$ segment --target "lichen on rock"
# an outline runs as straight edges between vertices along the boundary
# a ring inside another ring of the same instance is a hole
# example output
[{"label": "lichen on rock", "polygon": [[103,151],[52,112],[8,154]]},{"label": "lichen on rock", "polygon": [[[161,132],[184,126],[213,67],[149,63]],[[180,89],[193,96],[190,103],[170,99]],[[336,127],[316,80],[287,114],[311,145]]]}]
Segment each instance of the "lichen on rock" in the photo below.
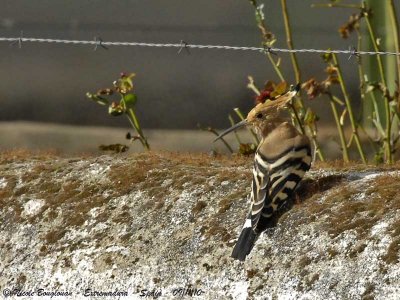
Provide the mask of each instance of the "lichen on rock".
[{"label": "lichen on rock", "polygon": [[131,298],[139,298],[144,289],[154,298],[169,299],[181,290],[201,289],[200,299],[271,299],[276,298],[299,299],[395,299],[400,297],[400,230],[400,201],[398,193],[400,186],[400,172],[396,170],[357,170],[314,166],[298,192],[294,206],[282,215],[276,226],[260,237],[248,259],[243,263],[232,260],[230,254],[248,209],[251,174],[251,160],[243,158],[213,158],[205,155],[163,153],[73,158],[49,156],[1,157],[0,174],[0,287],[28,289],[43,287],[49,290],[68,290],[79,296],[88,288],[94,291],[128,291]]}]

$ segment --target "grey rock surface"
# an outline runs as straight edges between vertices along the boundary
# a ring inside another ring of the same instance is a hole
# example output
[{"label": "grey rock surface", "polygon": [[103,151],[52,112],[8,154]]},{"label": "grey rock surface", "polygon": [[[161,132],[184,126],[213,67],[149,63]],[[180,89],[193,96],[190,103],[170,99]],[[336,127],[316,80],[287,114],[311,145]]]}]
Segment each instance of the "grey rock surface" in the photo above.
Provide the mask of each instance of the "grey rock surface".
[{"label": "grey rock surface", "polygon": [[251,160],[241,159],[213,158],[203,155],[155,153],[149,154],[90,157],[76,159],[53,157],[2,157],[0,168],[0,289],[9,289],[57,291],[70,291],[73,299],[85,298],[85,292],[117,292],[103,299],[129,298],[122,293],[127,292],[130,299],[140,299],[143,293],[158,299],[191,298],[187,295],[181,297],[181,293],[198,292],[193,298],[206,299],[400,299],[399,231],[400,219],[400,172],[393,170],[370,170],[366,171],[323,169],[313,168],[300,190],[292,209],[282,215],[276,226],[260,237],[248,259],[243,263],[231,260],[230,254],[248,209],[247,196],[250,192]]}]

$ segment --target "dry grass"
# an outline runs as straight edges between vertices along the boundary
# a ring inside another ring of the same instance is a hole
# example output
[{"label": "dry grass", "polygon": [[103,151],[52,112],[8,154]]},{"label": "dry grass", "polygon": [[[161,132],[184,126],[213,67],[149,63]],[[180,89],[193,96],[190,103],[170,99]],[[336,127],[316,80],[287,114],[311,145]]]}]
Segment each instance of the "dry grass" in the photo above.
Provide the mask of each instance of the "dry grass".
[{"label": "dry grass", "polygon": [[34,151],[23,149],[16,149],[12,150],[8,150],[0,152],[0,164],[2,165],[7,163],[16,162],[21,162],[29,160],[29,161],[34,160],[42,160],[51,159],[55,157],[59,157],[59,153],[56,153],[58,152],[53,150],[43,151]]},{"label": "dry grass", "polygon": [[[55,151],[35,152],[23,150],[0,152],[0,169],[7,169],[9,164],[22,163],[28,162],[32,164],[32,168],[21,168],[22,173],[18,178],[15,174],[3,176],[7,182],[6,187],[0,190],[0,209],[7,208],[12,208],[12,214],[10,222],[20,222],[23,209],[20,199],[24,195],[33,195],[37,198],[46,199],[46,203],[38,214],[26,220],[32,224],[43,220],[51,221],[57,218],[61,217],[62,226],[56,227],[43,236],[43,241],[49,246],[44,250],[51,251],[51,245],[56,244],[66,233],[65,228],[72,226],[81,226],[88,218],[88,212],[93,208],[103,206],[113,197],[127,194],[134,190],[146,190],[152,200],[145,204],[145,209],[171,209],[171,205],[165,207],[165,199],[168,195],[167,187],[161,186],[166,179],[171,180],[171,185],[176,190],[182,190],[185,184],[208,187],[205,183],[208,178],[215,176],[217,182],[242,176],[241,172],[230,171],[223,175],[216,168],[226,168],[230,166],[244,165],[249,163],[248,159],[240,156],[234,157],[212,157],[202,154],[157,153],[153,152],[121,156],[125,158],[124,162],[113,164],[108,175],[110,184],[85,183],[79,178],[57,180],[53,178],[63,178],[74,168],[73,164],[84,160],[89,157],[72,159],[62,159]],[[113,222],[120,223],[127,223],[131,221],[131,216],[126,213],[113,218]],[[110,217],[104,213],[96,218],[96,222],[102,222]],[[200,212],[205,206],[205,202],[194,208],[194,213]],[[216,227],[211,231],[217,231],[226,237],[226,230]],[[103,191],[107,190],[111,194],[107,197],[103,197]],[[62,216],[57,211],[59,207],[63,207]],[[23,184],[17,189],[17,183],[20,179]],[[212,164],[215,168],[208,168]]]},{"label": "dry grass", "polygon": [[391,225],[389,229],[391,233],[392,238],[392,242],[389,246],[388,251],[382,258],[386,263],[391,264],[395,264],[399,262],[400,242],[400,220],[398,220],[392,224]]},{"label": "dry grass", "polygon": [[232,167],[249,163],[248,159],[239,156],[232,159],[226,156],[214,158],[204,154],[182,154],[166,152],[160,153],[150,152],[129,156],[126,161],[131,163],[122,163],[112,167],[110,173],[110,179],[114,182],[116,190],[121,194],[126,194],[139,187],[146,190],[152,198],[162,198],[165,194],[166,188],[162,186],[163,182],[167,179],[172,180],[172,184],[175,190],[182,190],[184,184],[190,184],[194,186],[199,186],[204,184],[209,177],[216,176],[219,182],[241,176],[240,172],[227,172],[223,175],[208,167],[211,165],[217,165],[223,167]]},{"label": "dry grass", "polygon": [[[4,150],[0,152],[0,166],[9,163],[15,162],[36,161],[42,161],[54,159],[59,158],[69,158],[61,152],[54,149],[42,150],[37,150],[37,151],[26,149],[14,149],[12,150]],[[89,158],[94,157],[94,154],[86,153],[81,153],[79,159],[85,159]]]},{"label": "dry grass", "polygon": [[365,290],[361,296],[362,298],[360,299],[365,300],[371,300],[375,299],[374,295],[375,285],[374,283],[368,282],[366,285],[366,286]]},{"label": "dry grass", "polygon": [[214,221],[208,226],[204,226],[204,231],[205,229],[204,236],[208,239],[213,239],[227,243],[230,239],[232,239],[231,231],[227,230],[226,228],[221,226],[221,224],[216,221]]},{"label": "dry grass", "polygon": [[[329,182],[321,185],[313,181],[304,183],[303,189],[307,190],[306,197],[310,197],[309,201],[305,201],[302,205],[302,209],[307,211],[309,217],[296,221],[298,222],[307,223],[323,216],[327,217],[326,223],[328,232],[333,238],[347,231],[351,230],[357,233],[358,239],[362,240],[369,235],[373,226],[378,223],[391,211],[395,212],[400,210],[400,196],[398,192],[400,189],[400,176],[385,175],[381,175],[371,181],[365,189],[356,186],[352,187],[347,186],[337,190],[320,202],[318,196],[320,192],[319,188],[325,189],[327,184],[330,186],[336,182],[343,180],[339,177],[333,178]],[[396,263],[399,259],[398,255],[400,248],[400,220],[390,225],[389,231],[393,239],[387,254],[381,258],[388,263]],[[365,244],[361,243],[349,253],[350,257],[356,256],[364,250]],[[332,253],[333,258],[337,253]],[[324,181],[330,178],[327,176]]]},{"label": "dry grass", "polygon": [[192,213],[195,215],[199,214],[207,205],[208,204],[204,201],[199,201],[193,206],[192,211]]},{"label": "dry grass", "polygon": [[228,211],[232,206],[235,202],[240,201],[246,200],[247,196],[248,196],[246,191],[237,191],[232,193],[231,193],[221,199],[218,205],[219,207],[218,214],[222,214]]},{"label": "dry grass", "polygon": [[315,169],[329,169],[341,171],[345,172],[346,171],[367,171],[374,170],[372,171],[387,170],[400,170],[400,160],[390,165],[384,164],[374,164],[370,163],[366,165],[360,163],[356,161],[345,162],[342,160],[331,160],[323,162],[318,161],[314,163],[312,167]]},{"label": "dry grass", "polygon": [[[211,192],[215,188],[207,184],[207,180],[214,177],[214,184],[218,186],[224,181],[234,182],[240,180],[250,183],[251,175],[252,158],[240,156],[223,156],[213,157],[203,154],[159,153],[153,152],[130,155],[118,155],[118,160],[112,165],[108,175],[109,183],[84,182],[79,178],[70,178],[63,181],[54,181],[53,177],[63,177],[71,171],[74,163],[83,159],[61,159],[53,152],[34,153],[21,150],[0,153],[0,170],[7,170],[10,163],[30,161],[34,163],[32,168],[26,168],[19,178],[15,175],[4,175],[8,185],[0,191],[0,209],[11,208],[10,222],[20,222],[23,209],[20,199],[24,195],[36,195],[42,199],[46,199],[46,203],[39,214],[26,220],[32,224],[43,219],[51,221],[59,217],[63,226],[55,227],[42,238],[47,246],[44,251],[51,251],[52,245],[56,244],[65,235],[67,226],[81,226],[88,218],[88,213],[92,208],[104,206],[111,198],[127,194],[135,190],[145,190],[151,199],[142,206],[146,210],[160,210],[169,211],[174,205],[174,198],[166,206],[166,199],[170,197],[169,186],[176,192],[187,187],[200,188],[199,194]],[[368,188],[364,189],[365,197],[360,201],[353,197],[361,192],[355,188],[345,188],[337,190],[323,201],[318,201],[321,193],[340,185],[346,180],[344,175],[332,175],[318,178],[304,180],[297,192],[296,198],[301,202],[300,208],[307,212],[307,217],[294,220],[290,222],[304,223],[311,222],[322,216],[327,216],[327,229],[333,238],[348,230],[354,230],[362,240],[370,231],[372,226],[381,220],[388,211],[400,210],[400,197],[398,193],[400,186],[400,177],[384,175],[373,180]],[[205,220],[202,229],[203,236],[227,243],[232,237],[233,223],[226,226],[221,226],[233,209],[240,207],[236,203],[247,198],[247,191],[240,189],[231,192],[218,201],[216,213]],[[393,239],[388,251],[382,258],[386,263],[394,263],[398,261],[400,234],[400,221],[389,228]],[[340,161],[325,163],[316,163],[312,168],[328,168],[342,171],[378,169],[374,166],[365,167],[355,163],[344,164]],[[210,204],[204,201],[197,201],[191,209],[196,218]],[[114,217],[111,222],[130,224],[132,216],[126,210],[123,214]],[[103,222],[110,219],[108,213],[104,212],[96,217],[96,222]],[[360,244],[357,249],[353,249],[349,256],[356,256],[364,250],[365,244]],[[392,166],[379,167],[386,170],[400,169],[400,163]],[[17,180],[22,180],[24,184],[17,189]],[[337,254],[333,248],[329,256],[333,257]],[[63,213],[59,216],[58,207],[63,207]],[[244,167],[248,172],[241,171],[236,167]],[[103,196],[105,191],[109,191],[109,196]]]},{"label": "dry grass", "polygon": [[247,278],[250,279],[251,279],[257,275],[258,275],[258,270],[256,269],[250,269],[248,270],[247,271]]}]

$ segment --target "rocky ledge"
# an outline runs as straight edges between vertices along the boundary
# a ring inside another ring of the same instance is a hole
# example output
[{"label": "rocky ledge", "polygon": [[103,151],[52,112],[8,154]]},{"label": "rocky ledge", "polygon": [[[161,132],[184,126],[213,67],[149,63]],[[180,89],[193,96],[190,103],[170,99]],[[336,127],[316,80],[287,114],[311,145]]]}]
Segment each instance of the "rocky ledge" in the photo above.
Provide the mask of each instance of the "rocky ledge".
[{"label": "rocky ledge", "polygon": [[145,295],[151,298],[170,299],[174,297],[211,299],[400,299],[400,293],[400,172],[396,168],[385,169],[315,165],[298,192],[293,207],[282,215],[276,226],[260,237],[250,256],[244,263],[231,260],[230,254],[248,209],[247,196],[250,192],[251,160],[240,158],[213,158],[203,155],[160,153],[91,157],[73,159],[44,155],[38,156],[7,153],[0,155],[0,287],[3,292],[18,289],[21,293],[60,292],[71,293],[71,298],[106,295],[111,299],[138,298]]}]

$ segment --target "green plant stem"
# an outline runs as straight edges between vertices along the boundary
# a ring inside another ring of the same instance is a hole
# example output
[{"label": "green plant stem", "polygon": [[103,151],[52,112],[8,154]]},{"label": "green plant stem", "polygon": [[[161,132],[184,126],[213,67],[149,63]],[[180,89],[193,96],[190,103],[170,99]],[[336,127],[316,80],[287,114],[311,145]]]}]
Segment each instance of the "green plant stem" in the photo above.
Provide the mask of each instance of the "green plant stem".
[{"label": "green plant stem", "polygon": [[[360,57],[357,57],[358,75],[359,75],[360,89],[361,100],[363,103],[363,108],[366,108],[365,80],[364,76],[365,72],[363,68],[361,55]],[[381,126],[381,122],[378,104],[376,97],[373,91],[369,95],[371,96],[371,100],[373,107],[371,118],[371,120],[375,117],[377,122],[372,121],[372,124]],[[359,29],[356,29],[357,37],[357,49],[360,51],[362,48],[362,35]],[[378,151],[375,144],[374,145],[372,139],[363,126],[361,128],[373,146],[374,151]],[[363,125],[368,125],[364,120]],[[379,134],[382,132],[377,127]],[[378,145],[381,147],[383,145]],[[385,143],[384,146],[385,148]]]},{"label": "green plant stem", "polygon": [[141,128],[140,124],[134,111],[132,108],[128,108],[127,110],[128,118],[133,126],[136,130],[140,137],[140,140],[143,146],[148,150],[150,150],[150,147],[148,143],[146,138],[145,138]]},{"label": "green plant stem", "polygon": [[316,135],[316,131],[310,128],[312,140],[313,143],[315,148],[315,151],[321,161],[325,161],[324,155],[321,148],[320,147],[317,141]]},{"label": "green plant stem", "polygon": [[294,116],[294,118],[299,127],[302,134],[305,134],[305,130],[298,115],[298,113],[294,106],[295,105],[290,105],[292,112]]},{"label": "green plant stem", "polygon": [[376,146],[376,143],[370,136],[363,127],[360,127],[361,131],[362,130],[364,134],[367,138],[370,144],[373,149],[373,150],[377,152],[378,150]]},{"label": "green plant stem", "polygon": [[[381,118],[380,117],[378,104],[375,93],[372,90],[371,95],[372,101],[374,109],[375,114],[373,112],[372,118],[371,118],[375,126],[378,130],[379,133],[382,137],[382,139],[385,139],[386,134],[382,126]],[[384,144],[384,147],[386,147],[386,144]],[[375,115],[375,119],[374,120],[374,115]]]},{"label": "green plant stem", "polygon": [[[262,35],[263,43],[267,46],[271,46],[271,42],[270,38],[272,35],[266,26],[264,20],[260,18],[256,18],[257,25],[260,30]],[[277,62],[275,61],[270,52],[265,52],[276,73],[282,82],[283,80],[284,82],[284,77],[280,68]],[[258,5],[257,0],[249,0],[249,1],[257,12],[258,12]]]},{"label": "green plant stem", "polygon": [[351,102],[349,98],[348,94],[343,78],[341,69],[338,62],[337,55],[333,53],[332,55],[333,61],[337,70],[338,79],[340,84],[341,89],[345,100],[346,107],[348,112],[351,125],[354,136],[354,140],[355,140],[358,151],[362,160],[365,165],[367,162],[364,151],[361,144],[359,136],[358,131],[353,112]]},{"label": "green plant stem", "polygon": [[[365,101],[365,93],[364,88],[365,90],[365,85],[364,72],[362,64],[361,57],[357,57],[358,71],[360,84],[360,88],[361,96],[362,101]],[[381,123],[378,105],[375,95],[372,91],[371,95],[373,106],[377,119],[378,122]],[[359,30],[357,28],[357,49],[361,51],[362,40],[362,36]]]},{"label": "green plant stem", "polygon": [[271,53],[269,52],[266,53],[266,54],[274,69],[276,73],[281,81],[285,81],[284,78],[284,77],[281,70],[280,69],[280,68],[273,58]]},{"label": "green plant stem", "polygon": [[337,127],[341,144],[342,152],[342,154],[344,162],[349,162],[349,156],[347,147],[344,133],[343,128],[340,122],[340,120],[336,106],[336,104],[331,93],[327,93],[330,98],[330,103],[331,107],[334,117]]},{"label": "green plant stem", "polygon": [[[325,161],[324,155],[321,149],[317,140],[317,134],[316,129],[314,129],[309,125],[306,127],[309,129],[312,142],[313,142],[315,149],[315,151],[318,155],[321,161]],[[299,126],[300,130],[302,134],[306,134],[306,129],[303,127],[299,117],[297,111],[293,106],[294,105],[290,105],[292,113],[293,113],[294,117],[294,119]],[[314,123],[314,127],[316,128],[315,121]]]},{"label": "green plant stem", "polygon": [[317,141],[317,127],[315,122],[313,122],[313,126],[308,125],[307,128],[308,128],[310,132],[309,135],[311,136],[311,140],[314,145],[315,151],[315,155],[316,153],[321,161],[325,161],[324,155],[321,148],[320,147],[318,142]]},{"label": "green plant stem", "polygon": [[[391,142],[392,144],[391,137],[391,116],[389,99],[386,99],[384,95],[383,96],[385,111],[386,127],[385,136],[384,140],[386,145],[386,162],[390,164],[393,163],[392,155]],[[376,36],[370,21],[370,17],[367,12],[365,18],[367,26],[368,32],[369,32],[373,47],[376,52],[380,51],[379,47],[376,40]],[[380,55],[376,55],[377,59],[378,67],[381,79],[383,85],[387,88],[383,66],[382,60]],[[364,7],[365,9],[365,2]]]},{"label": "green plant stem", "polygon": [[252,76],[248,76],[249,82],[247,85],[247,87],[251,90],[258,96],[261,94],[259,90],[256,85],[255,86],[254,80]]},{"label": "green plant stem", "polygon": [[[289,17],[286,0],[281,0],[282,12],[284,21],[286,40],[289,49],[293,50],[293,41],[291,28],[290,24]],[[301,77],[301,73],[298,62],[297,57],[295,53],[290,53],[291,61],[292,61],[293,69],[294,70],[296,83],[300,83],[302,82]],[[300,108],[304,110],[304,104],[302,98],[297,96],[296,99],[299,103]],[[301,128],[302,132],[305,132],[300,121],[299,125]]]},{"label": "green plant stem", "polygon": [[343,106],[344,104],[345,106],[345,103],[337,97],[333,95],[330,96],[332,96],[332,100],[339,105]]},{"label": "green plant stem", "polygon": [[[358,71],[360,86],[360,92],[362,101],[366,100],[365,99],[365,93],[364,91],[365,87],[365,83],[364,76],[363,77],[364,71],[362,65],[362,59],[361,57],[357,57],[357,61]],[[357,29],[356,28],[357,38],[357,48],[359,52],[361,50],[362,42],[362,36],[359,30]]]},{"label": "green plant stem", "polygon": [[[288,12],[286,0],[281,0],[281,3],[283,16],[285,28],[286,38],[287,45],[289,49],[293,50],[293,45],[291,29]],[[297,57],[295,53],[290,53],[291,61],[292,61],[293,69],[294,70],[296,83],[301,83],[301,75],[298,62]]]},{"label": "green plant stem", "polygon": [[[286,0],[285,3],[282,3],[283,7],[283,13],[285,21],[285,27],[287,39],[293,50],[293,46],[292,42],[290,25],[287,11],[286,6]],[[281,81],[286,81],[284,76],[275,60],[273,58],[271,52],[265,52],[274,69]],[[257,24],[261,31],[263,38],[264,43],[268,46],[270,41],[266,39],[266,32],[269,32],[266,27],[264,20],[258,20]],[[297,83],[300,83],[300,73],[298,65],[296,56],[294,54],[294,62],[293,60]],[[304,104],[301,98],[297,97],[298,102],[301,109],[304,109]],[[256,10],[258,5],[256,0],[249,0]],[[304,133],[304,129],[296,111],[297,119],[299,122],[299,126]],[[297,110],[294,106],[293,108],[295,110]],[[293,57],[292,55],[291,53],[291,57]]]},{"label": "green plant stem", "polygon": [[[368,14],[367,15],[365,18],[367,26],[368,31],[370,35],[371,40],[373,45],[374,51],[378,52],[381,50],[380,49],[377,43],[376,36],[371,24]],[[385,77],[382,60],[380,55],[376,55],[377,60],[378,64],[378,67],[382,83],[386,86],[386,82]]]},{"label": "green plant stem", "polygon": [[335,8],[333,7],[340,8],[351,8],[360,9],[361,7],[360,5],[354,4],[349,4],[331,3],[315,3],[317,4],[312,4],[311,7],[314,8],[322,7],[325,8]]},{"label": "green plant stem", "polygon": [[[395,7],[394,2],[393,0],[389,0],[389,15],[391,22],[392,25],[393,39],[395,47],[395,52],[399,53],[400,51],[399,38],[399,26],[398,21],[396,15],[396,11]],[[397,79],[400,80],[400,56],[398,55],[396,56],[397,62],[397,68],[398,74]]]},{"label": "green plant stem", "polygon": [[[293,50],[293,42],[291,28],[290,24],[289,17],[286,0],[281,0],[282,11],[284,22],[286,38],[287,45],[289,49]],[[291,60],[292,62],[293,70],[295,74],[295,79],[296,83],[301,83],[301,74],[296,54],[294,53],[290,53]],[[305,131],[298,115],[297,110],[294,106],[293,110],[296,120],[301,131],[304,134]],[[299,103],[300,109],[304,109],[304,105],[303,101],[301,97],[296,96],[296,101]]]},{"label": "green plant stem", "polygon": [[[257,145],[259,144],[259,140],[257,135],[252,129],[248,128],[247,128],[250,133],[251,133],[256,144]],[[239,108],[235,108],[234,110],[237,115],[238,115],[241,120],[245,120],[245,118],[243,114]]]},{"label": "green plant stem", "polygon": [[[394,47],[395,52],[399,53],[400,52],[399,29],[399,25],[398,23],[395,5],[393,0],[390,0],[389,5],[389,14],[391,22],[393,35]],[[396,121],[394,117],[392,120],[395,127],[394,132],[399,133],[399,122],[397,111],[395,107],[394,112],[396,117]],[[398,55],[396,56],[397,66],[397,80],[400,81],[400,56]],[[396,144],[399,138],[398,134],[397,135],[396,141],[393,141],[393,145],[396,150]],[[397,99],[397,110],[399,106],[399,101],[400,99]],[[393,128],[392,125],[391,128]]]}]

